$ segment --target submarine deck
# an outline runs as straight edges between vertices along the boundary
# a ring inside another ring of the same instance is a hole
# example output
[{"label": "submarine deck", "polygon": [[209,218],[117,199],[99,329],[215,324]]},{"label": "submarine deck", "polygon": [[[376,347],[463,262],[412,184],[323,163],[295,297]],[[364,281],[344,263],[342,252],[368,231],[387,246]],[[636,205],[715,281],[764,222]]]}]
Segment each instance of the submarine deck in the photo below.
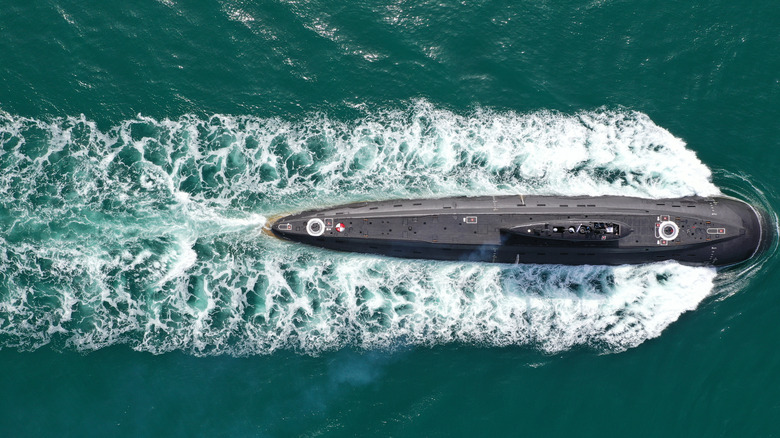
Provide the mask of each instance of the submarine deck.
[{"label": "submarine deck", "polygon": [[448,260],[472,260],[511,263],[607,264],[641,263],[671,259],[690,264],[730,264],[750,257],[756,250],[761,233],[757,215],[748,204],[727,198],[703,198],[695,197],[659,200],[619,197],[493,196],[489,197],[367,202],[309,211],[285,217],[272,224],[272,231],[281,237],[331,249],[371,253],[402,257]]}]

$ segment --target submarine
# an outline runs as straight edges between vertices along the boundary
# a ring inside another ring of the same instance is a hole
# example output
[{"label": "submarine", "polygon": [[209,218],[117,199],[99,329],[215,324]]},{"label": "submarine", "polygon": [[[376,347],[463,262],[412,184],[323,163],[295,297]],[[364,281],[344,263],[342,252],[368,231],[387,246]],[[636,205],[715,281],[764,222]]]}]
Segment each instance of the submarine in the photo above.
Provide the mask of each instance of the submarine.
[{"label": "submarine", "polygon": [[675,260],[683,264],[721,267],[737,264],[756,256],[769,246],[771,239],[765,214],[743,201],[728,197],[689,197],[670,199],[651,199],[616,196],[584,197],[510,195],[365,202],[307,211],[278,218],[269,227],[278,238],[329,249],[404,258],[522,264],[607,265],[639,264]]}]

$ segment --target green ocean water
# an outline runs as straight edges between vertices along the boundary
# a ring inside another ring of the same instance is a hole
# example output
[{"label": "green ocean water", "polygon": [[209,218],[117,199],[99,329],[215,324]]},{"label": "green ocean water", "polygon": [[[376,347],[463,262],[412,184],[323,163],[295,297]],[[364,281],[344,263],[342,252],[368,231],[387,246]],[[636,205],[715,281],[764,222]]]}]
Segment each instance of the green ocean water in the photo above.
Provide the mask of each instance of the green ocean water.
[{"label": "green ocean water", "polygon": [[774,250],[747,266],[718,271],[669,263],[630,267],[509,266],[397,260],[324,251],[281,242],[260,233],[268,217],[325,204],[397,198],[492,194],[619,194],[650,197],[729,194],[762,206],[777,224],[780,129],[780,7],[777,3],[605,1],[581,2],[283,2],[159,0],[130,4],[98,2],[11,2],[0,9],[0,424],[3,436],[563,436],[777,436],[780,401],[777,262]]}]

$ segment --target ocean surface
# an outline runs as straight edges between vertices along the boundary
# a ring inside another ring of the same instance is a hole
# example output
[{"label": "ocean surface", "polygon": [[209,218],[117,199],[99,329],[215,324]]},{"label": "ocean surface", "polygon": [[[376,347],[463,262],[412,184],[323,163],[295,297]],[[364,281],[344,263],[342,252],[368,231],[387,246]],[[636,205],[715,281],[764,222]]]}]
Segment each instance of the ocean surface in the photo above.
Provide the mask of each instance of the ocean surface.
[{"label": "ocean surface", "polygon": [[762,207],[776,230],[780,205],[780,7],[776,0],[683,2],[631,1],[359,1],[9,1],[0,10],[0,433],[8,437],[73,436],[780,436],[780,281],[776,240],[768,253],[744,265],[720,270],[669,263],[617,267],[478,264],[405,260],[331,252],[281,241],[261,233],[269,218],[314,207],[367,200],[501,194],[629,195],[651,198],[730,194]]}]

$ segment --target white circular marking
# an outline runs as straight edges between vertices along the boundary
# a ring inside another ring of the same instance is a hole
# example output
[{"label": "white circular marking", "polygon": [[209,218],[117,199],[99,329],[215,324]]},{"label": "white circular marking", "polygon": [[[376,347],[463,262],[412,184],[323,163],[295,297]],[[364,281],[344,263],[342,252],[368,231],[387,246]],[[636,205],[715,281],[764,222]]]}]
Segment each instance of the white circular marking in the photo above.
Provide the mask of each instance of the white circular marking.
[{"label": "white circular marking", "polygon": [[[678,225],[674,222],[670,221],[665,221],[660,224],[659,228],[659,234],[662,239],[669,241],[673,240],[677,237],[679,233],[679,229]],[[666,229],[671,227],[671,231]]]},{"label": "white circular marking", "polygon": [[313,218],[308,221],[306,226],[306,230],[309,235],[314,236],[321,236],[325,230],[325,226],[322,220],[317,218]]}]

